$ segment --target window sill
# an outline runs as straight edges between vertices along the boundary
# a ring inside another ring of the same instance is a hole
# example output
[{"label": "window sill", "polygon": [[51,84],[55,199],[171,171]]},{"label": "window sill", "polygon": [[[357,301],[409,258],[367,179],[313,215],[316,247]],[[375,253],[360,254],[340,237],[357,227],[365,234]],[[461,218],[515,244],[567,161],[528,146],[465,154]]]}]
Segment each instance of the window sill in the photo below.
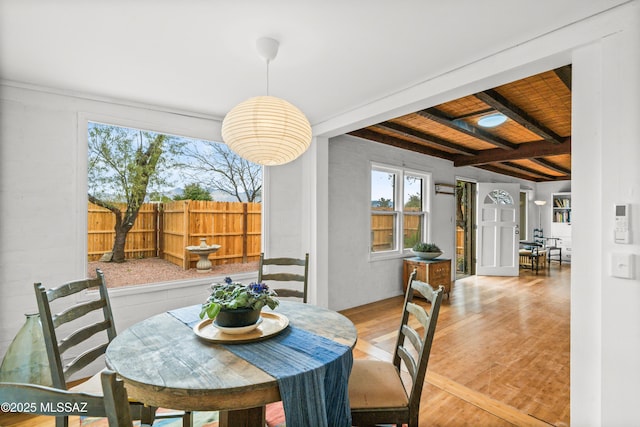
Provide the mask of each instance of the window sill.
[{"label": "window sill", "polygon": [[407,250],[403,252],[394,251],[392,252],[383,252],[369,253],[369,262],[383,261],[387,260],[398,259],[402,259],[413,255],[410,250]]}]

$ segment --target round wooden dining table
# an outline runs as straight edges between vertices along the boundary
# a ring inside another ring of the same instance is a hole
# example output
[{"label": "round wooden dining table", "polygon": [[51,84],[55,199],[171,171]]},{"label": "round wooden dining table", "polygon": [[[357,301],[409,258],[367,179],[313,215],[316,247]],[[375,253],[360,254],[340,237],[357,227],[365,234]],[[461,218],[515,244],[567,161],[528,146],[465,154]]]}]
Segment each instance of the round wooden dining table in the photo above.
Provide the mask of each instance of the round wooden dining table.
[{"label": "round wooden dining table", "polygon": [[[142,321],[121,332],[110,344],[106,352],[106,364],[124,380],[129,397],[150,406],[189,411],[220,411],[220,426],[264,426],[264,404],[281,400],[277,379],[228,350],[230,345],[210,342],[197,335],[193,329],[171,314],[166,312]],[[281,301],[275,312],[287,317],[289,325],[353,348],[357,339],[357,332],[352,322],[344,316],[334,311],[312,305],[289,301]]]}]

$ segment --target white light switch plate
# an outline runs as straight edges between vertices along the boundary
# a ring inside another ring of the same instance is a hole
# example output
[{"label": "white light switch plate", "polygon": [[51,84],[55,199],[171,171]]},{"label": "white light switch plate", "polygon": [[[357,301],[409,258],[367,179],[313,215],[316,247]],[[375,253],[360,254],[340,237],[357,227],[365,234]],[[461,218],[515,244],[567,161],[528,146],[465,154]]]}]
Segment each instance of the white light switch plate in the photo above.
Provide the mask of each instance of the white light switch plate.
[{"label": "white light switch plate", "polygon": [[634,273],[633,269],[634,263],[634,255],[625,253],[611,253],[611,276],[616,277],[628,279],[634,279]]}]

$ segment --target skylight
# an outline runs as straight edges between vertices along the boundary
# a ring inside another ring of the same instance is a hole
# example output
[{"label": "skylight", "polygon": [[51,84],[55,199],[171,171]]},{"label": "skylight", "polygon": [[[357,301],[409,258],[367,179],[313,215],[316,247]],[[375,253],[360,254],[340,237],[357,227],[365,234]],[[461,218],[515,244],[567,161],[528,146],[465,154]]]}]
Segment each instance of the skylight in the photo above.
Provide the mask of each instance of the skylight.
[{"label": "skylight", "polygon": [[494,113],[481,117],[477,122],[479,126],[489,128],[498,126],[504,123],[508,119],[505,115],[501,113]]}]

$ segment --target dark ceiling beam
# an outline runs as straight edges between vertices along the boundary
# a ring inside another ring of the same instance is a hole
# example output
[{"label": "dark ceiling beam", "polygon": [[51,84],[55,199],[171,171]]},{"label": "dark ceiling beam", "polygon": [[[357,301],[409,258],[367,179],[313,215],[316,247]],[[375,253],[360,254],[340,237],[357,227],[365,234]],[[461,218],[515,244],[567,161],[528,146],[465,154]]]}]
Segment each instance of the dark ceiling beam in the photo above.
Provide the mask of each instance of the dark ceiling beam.
[{"label": "dark ceiling beam", "polygon": [[511,170],[505,169],[491,165],[486,164],[484,165],[479,165],[475,167],[489,171],[500,174],[514,177],[530,181],[538,181],[538,179],[529,175]]},{"label": "dark ceiling beam", "polygon": [[555,73],[558,77],[565,85],[571,92],[572,88],[572,67],[571,65],[567,65],[565,66],[564,66],[554,70]]},{"label": "dark ceiling beam", "polygon": [[474,95],[479,99],[532,132],[538,135],[545,140],[558,144],[563,143],[564,139],[546,127],[530,116],[523,110],[506,99],[495,90],[491,89]]},{"label": "dark ceiling beam", "polygon": [[471,157],[458,155],[454,157],[454,166],[458,167],[465,166],[476,166],[490,163],[515,160],[526,159],[534,157],[541,157],[571,153],[571,138],[567,138],[563,144],[556,144],[545,141],[539,141],[520,144],[517,150],[508,151],[500,149],[493,149],[480,151],[478,155]]},{"label": "dark ceiling beam", "polygon": [[453,154],[474,155],[478,155],[477,151],[451,142],[441,138],[427,134],[417,130],[392,122],[387,121],[374,126],[376,127],[399,134],[403,136],[416,138],[425,143],[433,144],[453,151]]},{"label": "dark ceiling beam", "polygon": [[494,112],[496,111],[492,108],[488,108],[486,109],[480,110],[457,116],[453,116],[449,119],[454,120],[458,120],[465,119],[471,117],[483,115]]},{"label": "dark ceiling beam", "polygon": [[566,175],[571,175],[571,170],[555,164],[543,158],[534,158],[536,157],[529,159],[533,162],[547,168],[563,174]]},{"label": "dark ceiling beam", "polygon": [[415,143],[411,142],[387,135],[378,133],[367,128],[362,129],[350,132],[347,134],[388,145],[423,154],[450,160],[452,156],[451,154]]},{"label": "dark ceiling beam", "polygon": [[507,168],[521,172],[540,179],[547,180],[552,179],[556,176],[547,174],[521,165],[510,162],[505,162],[501,164]]},{"label": "dark ceiling beam", "polygon": [[474,127],[464,122],[466,126],[462,126],[452,120],[443,113],[433,107],[425,110],[418,111],[416,114],[460,132],[478,139],[500,148],[508,150],[513,150],[517,149],[517,145],[493,135],[480,129]]}]

